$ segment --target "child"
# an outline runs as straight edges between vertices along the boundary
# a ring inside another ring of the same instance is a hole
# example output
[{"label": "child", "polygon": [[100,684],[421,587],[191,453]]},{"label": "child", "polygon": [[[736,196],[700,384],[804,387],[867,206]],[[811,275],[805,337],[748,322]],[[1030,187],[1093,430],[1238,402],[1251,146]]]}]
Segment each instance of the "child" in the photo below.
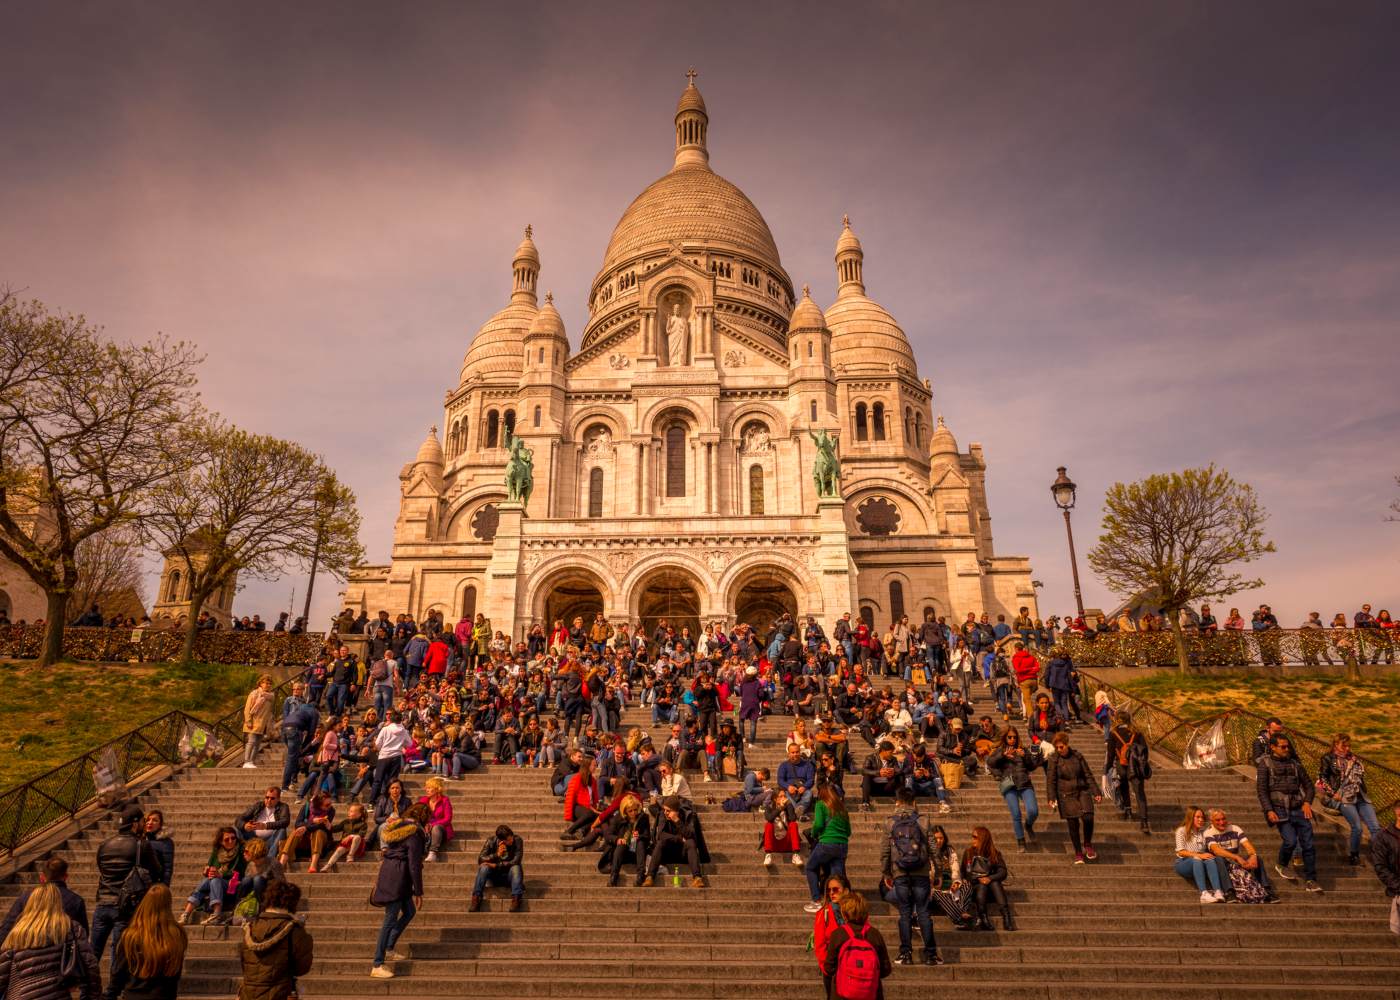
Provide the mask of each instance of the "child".
[{"label": "child", "polygon": [[332,872],[342,858],[352,862],[363,856],[368,832],[368,821],[363,805],[354,802],[349,808],[347,815],[337,826],[333,837],[337,842],[337,846],[321,871]]},{"label": "child", "polygon": [[804,862],[799,853],[800,835],[798,820],[795,808],[784,790],[777,789],[764,809],[765,822],[763,831],[762,844],[765,853],[763,864],[770,868],[773,864],[773,852],[791,853],[791,861],[794,866],[801,866]]}]

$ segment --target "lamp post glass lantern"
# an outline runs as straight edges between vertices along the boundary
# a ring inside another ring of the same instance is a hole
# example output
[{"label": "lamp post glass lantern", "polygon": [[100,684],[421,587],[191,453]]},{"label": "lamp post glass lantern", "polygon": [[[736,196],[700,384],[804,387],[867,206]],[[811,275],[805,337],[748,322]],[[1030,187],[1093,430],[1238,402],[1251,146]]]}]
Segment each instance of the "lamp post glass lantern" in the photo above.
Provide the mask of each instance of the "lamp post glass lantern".
[{"label": "lamp post glass lantern", "polygon": [[1075,599],[1078,616],[1083,619],[1084,611],[1071,525],[1071,511],[1075,504],[1077,487],[1075,483],[1067,477],[1066,467],[1058,467],[1056,480],[1051,484],[1050,490],[1055,503],[1063,511],[1069,547]]}]

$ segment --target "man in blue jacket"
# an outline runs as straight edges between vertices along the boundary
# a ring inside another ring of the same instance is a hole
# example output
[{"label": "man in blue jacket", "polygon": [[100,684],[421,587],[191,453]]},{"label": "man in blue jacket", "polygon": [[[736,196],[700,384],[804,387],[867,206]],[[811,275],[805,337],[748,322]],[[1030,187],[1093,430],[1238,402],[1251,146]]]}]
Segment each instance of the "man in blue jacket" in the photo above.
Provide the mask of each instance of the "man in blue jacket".
[{"label": "man in blue jacket", "polygon": [[798,744],[790,743],[787,748],[787,759],[781,763],[778,769],[778,786],[784,790],[801,816],[811,810],[815,787],[815,768],[811,761],[802,758]]}]

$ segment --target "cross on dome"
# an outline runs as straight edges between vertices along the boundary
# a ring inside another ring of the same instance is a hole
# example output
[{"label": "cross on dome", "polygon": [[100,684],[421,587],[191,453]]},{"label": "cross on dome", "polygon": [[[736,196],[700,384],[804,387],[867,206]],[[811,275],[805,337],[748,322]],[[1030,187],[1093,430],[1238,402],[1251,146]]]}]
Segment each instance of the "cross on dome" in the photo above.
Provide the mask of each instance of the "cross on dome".
[{"label": "cross on dome", "polygon": [[554,300],[553,297],[552,291],[547,291],[545,297],[547,304],[552,304]]},{"label": "cross on dome", "polygon": [[688,82],[688,86],[694,86],[694,81],[698,74],[698,73],[692,65],[687,71],[686,75]]}]

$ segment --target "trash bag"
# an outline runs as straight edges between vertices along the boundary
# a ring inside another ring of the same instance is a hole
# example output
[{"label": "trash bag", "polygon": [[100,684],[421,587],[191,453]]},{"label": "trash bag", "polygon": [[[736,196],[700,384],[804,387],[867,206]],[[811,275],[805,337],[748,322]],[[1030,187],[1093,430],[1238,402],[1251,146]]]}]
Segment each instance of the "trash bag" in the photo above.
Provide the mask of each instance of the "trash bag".
[{"label": "trash bag", "polygon": [[115,749],[109,746],[100,755],[93,769],[93,776],[95,792],[99,801],[103,806],[110,807],[126,801],[128,796],[124,777],[121,773]]},{"label": "trash bag", "polygon": [[1218,719],[1208,727],[1194,729],[1185,749],[1182,764],[1185,769],[1198,769],[1226,767],[1230,764],[1227,751],[1223,719]]},{"label": "trash bag", "polygon": [[179,751],[182,759],[197,766],[208,761],[216,761],[222,756],[224,749],[222,742],[210,729],[192,722],[187,722],[179,742]]}]

